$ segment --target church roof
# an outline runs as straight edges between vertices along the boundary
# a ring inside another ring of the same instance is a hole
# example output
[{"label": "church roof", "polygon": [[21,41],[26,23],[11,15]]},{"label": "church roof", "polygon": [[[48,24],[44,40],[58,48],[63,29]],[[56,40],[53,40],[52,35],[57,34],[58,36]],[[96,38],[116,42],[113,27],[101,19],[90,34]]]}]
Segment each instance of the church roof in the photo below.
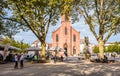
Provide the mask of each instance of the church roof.
[{"label": "church roof", "polygon": [[[62,14],[61,26],[59,27],[54,31],[52,32],[55,32],[59,30],[62,26],[63,25],[65,25],[62,23],[66,22],[70,22],[69,23],[71,22],[70,17],[71,16],[63,15]],[[74,31],[78,32],[80,31],[78,31],[73,27],[72,27],[70,23],[70,29],[71,27]]]},{"label": "church roof", "polygon": [[[62,25],[59,27],[54,31],[52,32],[55,32],[59,30],[62,26]],[[78,32],[80,31],[77,31],[74,27],[70,26],[70,29],[71,27],[74,31]]]}]

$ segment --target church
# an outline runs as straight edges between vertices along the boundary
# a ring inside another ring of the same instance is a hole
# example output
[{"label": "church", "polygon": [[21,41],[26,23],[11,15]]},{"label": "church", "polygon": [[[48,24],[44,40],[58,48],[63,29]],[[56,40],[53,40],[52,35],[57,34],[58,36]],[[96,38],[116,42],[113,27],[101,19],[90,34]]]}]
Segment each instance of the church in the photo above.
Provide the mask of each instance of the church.
[{"label": "church", "polygon": [[80,32],[79,32],[76,30],[71,26],[71,22],[70,17],[69,17],[65,15],[63,15],[62,18],[61,22],[61,26],[56,30],[53,32],[52,33],[52,47],[56,47],[64,49],[68,56],[78,56],[78,55],[80,52]]}]

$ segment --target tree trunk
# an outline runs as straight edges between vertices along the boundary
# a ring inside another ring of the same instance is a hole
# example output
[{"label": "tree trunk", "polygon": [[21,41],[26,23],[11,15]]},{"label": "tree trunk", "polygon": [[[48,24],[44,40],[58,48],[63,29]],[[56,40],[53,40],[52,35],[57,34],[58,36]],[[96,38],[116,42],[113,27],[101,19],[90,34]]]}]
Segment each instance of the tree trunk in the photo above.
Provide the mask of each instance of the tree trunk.
[{"label": "tree trunk", "polygon": [[99,55],[100,53],[100,58],[104,59],[104,41],[103,40],[99,40],[99,53],[100,51]]},{"label": "tree trunk", "polygon": [[42,60],[46,60],[46,54],[45,56],[46,52],[46,44],[45,43],[41,43],[42,50],[41,53]]}]

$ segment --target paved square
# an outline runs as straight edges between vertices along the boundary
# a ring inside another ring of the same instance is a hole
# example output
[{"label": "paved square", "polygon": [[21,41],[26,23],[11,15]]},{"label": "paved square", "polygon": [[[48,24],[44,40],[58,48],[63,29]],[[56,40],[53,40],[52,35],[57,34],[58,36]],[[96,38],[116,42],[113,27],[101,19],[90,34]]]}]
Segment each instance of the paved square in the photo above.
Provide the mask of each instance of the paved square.
[{"label": "paved square", "polygon": [[0,64],[0,76],[120,76],[120,63],[109,63],[111,64],[103,63],[98,63],[82,62],[62,62],[52,63],[48,63],[42,64],[44,63],[38,63],[32,64],[28,62],[26,62],[24,63],[25,67],[22,69],[15,69],[13,68],[14,64],[15,63]]}]

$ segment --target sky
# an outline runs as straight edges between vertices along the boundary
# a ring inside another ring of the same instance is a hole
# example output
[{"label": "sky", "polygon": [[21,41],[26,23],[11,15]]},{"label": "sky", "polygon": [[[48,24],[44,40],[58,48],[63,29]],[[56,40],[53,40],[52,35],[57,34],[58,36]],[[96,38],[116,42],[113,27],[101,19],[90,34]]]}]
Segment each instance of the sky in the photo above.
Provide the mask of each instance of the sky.
[{"label": "sky", "polygon": [[[81,19],[80,21],[70,25],[72,26],[72,27],[76,29],[76,30],[80,32],[80,38],[83,39],[84,39],[85,36],[88,36],[89,38],[89,42],[92,44],[98,44],[93,34],[92,33],[91,31],[90,33],[89,27],[85,24],[84,20]],[[14,39],[18,41],[22,41],[31,45],[35,40],[37,40],[36,36],[30,31],[26,32],[21,31],[21,32],[15,35],[14,38]],[[57,26],[50,26],[49,31],[46,38],[46,42],[48,43],[52,43],[52,39],[51,35],[52,37],[52,32],[58,28],[58,26],[59,28],[61,24],[61,20],[59,20],[57,24],[55,25]],[[113,35],[109,38],[107,42],[117,42],[115,41],[120,42],[120,33],[116,35]]]}]

